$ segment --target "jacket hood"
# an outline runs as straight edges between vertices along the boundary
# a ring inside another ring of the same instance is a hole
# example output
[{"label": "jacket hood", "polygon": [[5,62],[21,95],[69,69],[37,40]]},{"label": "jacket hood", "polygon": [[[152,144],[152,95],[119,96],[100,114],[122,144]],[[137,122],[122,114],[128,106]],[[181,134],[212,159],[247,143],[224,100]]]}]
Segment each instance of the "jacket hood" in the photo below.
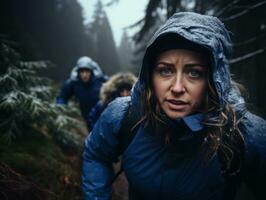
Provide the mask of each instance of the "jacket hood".
[{"label": "jacket hood", "polygon": [[82,56],[84,57],[80,57],[77,61],[76,66],[72,69],[70,77],[73,81],[74,80],[78,79],[78,70],[81,69],[87,69],[91,71],[94,77],[99,78],[99,77],[103,77],[104,75],[101,69],[97,63],[90,58],[86,56]]},{"label": "jacket hood", "polygon": [[[178,44],[178,41],[182,41],[179,48],[197,49],[201,49],[209,53],[211,62],[213,82],[219,97],[219,101],[221,106],[229,103],[235,107],[239,111],[243,111],[244,107],[244,101],[239,91],[232,87],[232,82],[229,67],[229,59],[232,53],[232,44],[230,36],[223,23],[218,18],[211,16],[203,15],[191,12],[181,12],[175,14],[170,18],[166,22],[154,35],[147,45],[146,51],[143,60],[141,71],[139,77],[139,79],[134,88],[132,98],[133,103],[138,101],[141,91],[143,91],[147,82],[148,77],[151,72],[152,61],[155,59],[158,54],[157,45],[160,42],[161,38],[166,38],[170,36],[176,35],[176,41],[173,42]],[[163,46],[161,52],[163,52]]]},{"label": "jacket hood", "polygon": [[126,89],[130,91],[135,83],[137,79],[134,74],[130,73],[119,73],[115,75],[114,75],[105,83],[103,85],[100,92],[100,98],[103,103],[106,104],[110,102],[120,95],[119,93],[122,89]]}]

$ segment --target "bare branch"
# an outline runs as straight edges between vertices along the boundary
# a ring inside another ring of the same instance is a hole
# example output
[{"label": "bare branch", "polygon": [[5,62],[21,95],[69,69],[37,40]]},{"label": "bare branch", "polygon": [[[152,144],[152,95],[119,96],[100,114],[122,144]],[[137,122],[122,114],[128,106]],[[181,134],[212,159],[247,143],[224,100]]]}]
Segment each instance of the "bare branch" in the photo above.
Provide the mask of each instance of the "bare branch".
[{"label": "bare branch", "polygon": [[260,2],[240,12],[236,14],[226,18],[221,19],[223,22],[233,20],[241,16],[243,16],[243,15],[248,13],[252,10],[264,5],[265,3],[266,5],[266,1],[261,1],[263,2]]},{"label": "bare branch", "polygon": [[110,0],[109,2],[104,5],[104,6],[109,7],[107,6],[112,6],[114,4],[119,2],[119,0]]},{"label": "bare branch", "polygon": [[261,34],[257,36],[250,38],[242,42],[236,43],[235,42],[234,47],[237,47],[249,44],[256,41],[257,40],[266,36],[265,32],[264,34]]},{"label": "bare branch", "polygon": [[216,15],[214,16],[219,17],[227,10],[232,7],[233,7],[233,5],[238,3],[240,0],[235,0],[223,8],[217,13],[216,14]]},{"label": "bare branch", "polygon": [[236,58],[231,59],[229,62],[230,64],[234,64],[239,62],[250,58],[259,54],[263,53],[266,49],[266,47],[263,48],[258,50],[244,55]]},{"label": "bare branch", "polygon": [[133,24],[126,27],[126,28],[130,28],[128,29],[133,28],[134,28],[144,23],[145,18],[143,16],[143,18]]},{"label": "bare branch", "polygon": [[206,13],[210,10],[216,7],[217,4],[218,6],[219,2],[220,1],[214,0],[213,1],[209,3],[205,10],[205,14]]}]

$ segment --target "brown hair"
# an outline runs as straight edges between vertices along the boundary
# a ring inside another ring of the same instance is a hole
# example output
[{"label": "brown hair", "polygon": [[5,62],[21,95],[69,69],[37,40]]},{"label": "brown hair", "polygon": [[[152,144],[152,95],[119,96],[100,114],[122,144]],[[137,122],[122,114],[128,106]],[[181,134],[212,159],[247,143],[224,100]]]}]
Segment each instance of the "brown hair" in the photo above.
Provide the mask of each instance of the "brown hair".
[{"label": "brown hair", "polygon": [[[206,160],[209,161],[217,154],[221,162],[223,172],[230,175],[235,174],[239,172],[242,165],[243,158],[245,145],[243,136],[238,126],[240,119],[238,119],[234,107],[227,102],[221,107],[217,93],[212,80],[210,67],[208,67],[208,86],[206,98],[204,103],[205,107],[205,112],[206,116],[211,116],[207,114],[215,113],[215,116],[206,118],[203,123],[206,128],[206,134],[201,146],[206,147],[204,153]],[[160,133],[160,126],[167,126],[164,120],[161,109],[159,105],[156,97],[154,93],[152,82],[152,69],[150,72],[146,75],[148,76],[146,80],[145,88],[141,96],[141,104],[144,115],[142,119],[145,123],[145,126],[150,126],[154,129],[156,133]],[[167,135],[168,131],[164,131],[165,141],[167,144],[169,138]],[[233,83],[233,87],[237,87],[237,84]]]}]

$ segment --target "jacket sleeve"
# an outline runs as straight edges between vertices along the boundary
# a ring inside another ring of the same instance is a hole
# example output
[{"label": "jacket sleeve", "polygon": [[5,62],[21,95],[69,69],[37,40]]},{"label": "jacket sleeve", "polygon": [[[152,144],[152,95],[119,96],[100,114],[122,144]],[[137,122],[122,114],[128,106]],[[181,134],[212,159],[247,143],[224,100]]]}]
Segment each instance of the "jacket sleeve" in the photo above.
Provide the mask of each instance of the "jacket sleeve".
[{"label": "jacket sleeve", "polygon": [[66,105],[69,99],[73,94],[73,84],[71,80],[69,79],[65,81],[61,89],[59,94],[56,99],[56,104],[65,105]]},{"label": "jacket sleeve", "polygon": [[86,200],[106,200],[111,199],[111,183],[114,176],[112,165],[113,162],[117,161],[118,135],[119,130],[121,126],[121,122],[125,114],[128,104],[124,97],[122,101],[118,99],[111,103],[105,110],[95,125],[95,126],[89,136],[85,139],[85,143],[83,157],[83,164],[82,183],[85,199]]},{"label": "jacket sleeve", "polygon": [[96,105],[92,108],[88,115],[87,114],[86,121],[89,128],[90,126],[90,129],[92,129],[99,118],[101,114],[107,105],[106,106],[100,101],[98,101]]},{"label": "jacket sleeve", "polygon": [[245,124],[246,134],[246,152],[247,150],[245,161],[244,176],[244,180],[246,184],[251,191],[256,200],[262,199],[266,199],[266,121],[261,118],[257,116],[247,112],[247,123]]}]

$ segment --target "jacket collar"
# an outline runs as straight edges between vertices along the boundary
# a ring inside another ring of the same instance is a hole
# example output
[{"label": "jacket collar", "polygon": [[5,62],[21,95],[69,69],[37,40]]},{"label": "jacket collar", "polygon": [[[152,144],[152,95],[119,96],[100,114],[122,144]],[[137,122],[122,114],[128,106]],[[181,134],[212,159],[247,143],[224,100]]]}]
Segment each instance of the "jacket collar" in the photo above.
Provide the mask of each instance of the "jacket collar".
[{"label": "jacket collar", "polygon": [[[192,132],[197,132],[203,129],[204,127],[204,125],[202,123],[203,118],[203,114],[201,113],[197,113],[199,114],[190,115],[183,118],[182,119],[187,126],[189,127]],[[179,120],[181,119],[176,119]]]}]

